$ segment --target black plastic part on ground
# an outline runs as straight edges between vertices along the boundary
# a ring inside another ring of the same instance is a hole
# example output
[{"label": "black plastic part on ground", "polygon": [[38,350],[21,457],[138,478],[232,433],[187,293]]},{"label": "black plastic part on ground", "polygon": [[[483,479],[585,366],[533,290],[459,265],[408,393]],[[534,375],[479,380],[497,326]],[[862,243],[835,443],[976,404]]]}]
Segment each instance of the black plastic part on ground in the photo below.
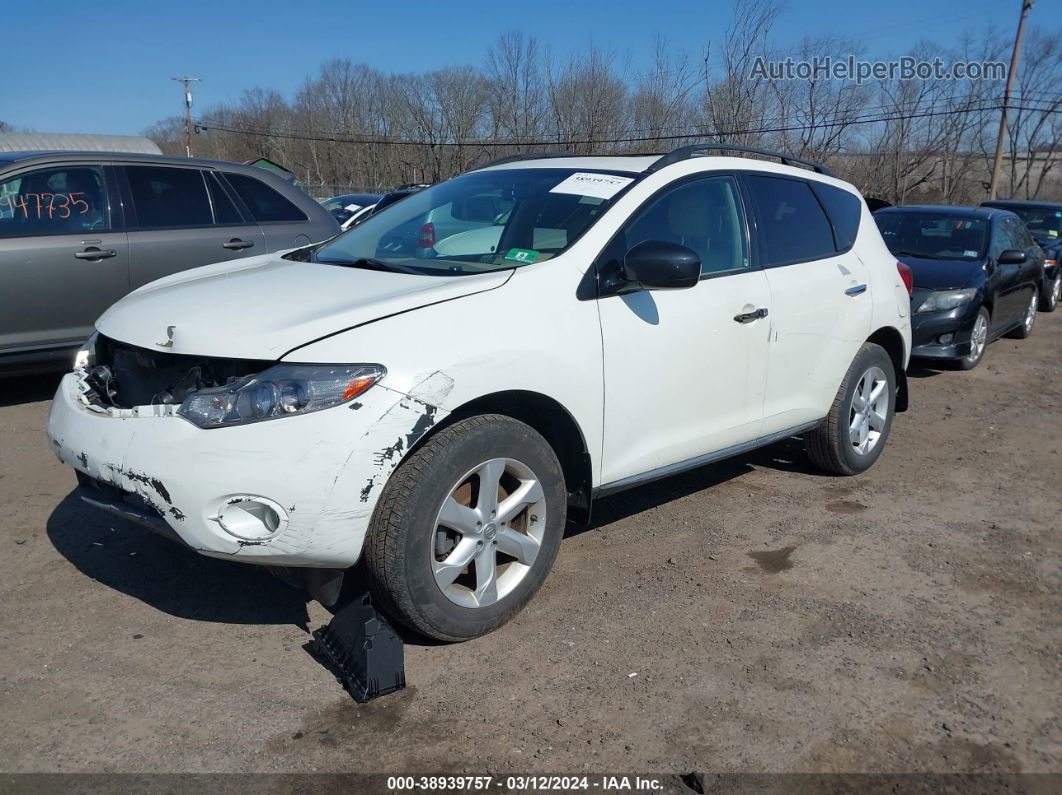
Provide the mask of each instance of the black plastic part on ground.
[{"label": "black plastic part on ground", "polygon": [[402,641],[383,615],[372,606],[370,594],[366,593],[335,614],[329,624],[313,632],[315,653],[329,664],[340,681],[357,702],[363,703],[404,688],[406,684],[404,668],[404,650]]}]

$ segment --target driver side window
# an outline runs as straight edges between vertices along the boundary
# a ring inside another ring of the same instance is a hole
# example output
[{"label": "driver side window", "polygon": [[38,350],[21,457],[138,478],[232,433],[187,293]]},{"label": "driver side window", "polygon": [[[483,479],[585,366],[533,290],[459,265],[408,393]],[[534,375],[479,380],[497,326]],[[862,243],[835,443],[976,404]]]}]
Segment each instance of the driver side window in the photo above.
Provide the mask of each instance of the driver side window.
[{"label": "driver side window", "polygon": [[646,240],[670,242],[692,249],[701,259],[701,277],[749,270],[749,259],[744,217],[735,180],[728,176],[716,176],[693,180],[667,190],[639,210],[624,232],[627,250]]},{"label": "driver side window", "polygon": [[10,237],[76,234],[91,231],[102,231],[111,229],[110,210],[102,170],[94,166],[64,166],[31,171],[0,182],[0,237]]}]

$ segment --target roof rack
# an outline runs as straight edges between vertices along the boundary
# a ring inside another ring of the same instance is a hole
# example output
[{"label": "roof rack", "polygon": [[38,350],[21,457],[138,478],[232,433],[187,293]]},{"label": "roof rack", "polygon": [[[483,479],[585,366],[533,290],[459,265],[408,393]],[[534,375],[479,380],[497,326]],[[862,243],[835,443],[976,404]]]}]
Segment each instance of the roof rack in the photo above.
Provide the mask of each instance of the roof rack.
[{"label": "roof rack", "polygon": [[719,143],[704,143],[690,145],[678,148],[656,161],[647,169],[647,173],[651,173],[667,166],[690,158],[700,153],[708,151],[730,151],[761,155],[779,159],[783,165],[799,164],[811,169],[817,173],[832,177],[831,172],[823,165],[815,162],[772,151],[750,147]]},{"label": "roof rack", "polygon": [[557,152],[545,152],[543,153],[524,153],[511,155],[490,161],[481,165],[474,166],[476,170],[482,169],[512,162],[527,160],[555,158],[574,157],[578,156],[571,153]]}]

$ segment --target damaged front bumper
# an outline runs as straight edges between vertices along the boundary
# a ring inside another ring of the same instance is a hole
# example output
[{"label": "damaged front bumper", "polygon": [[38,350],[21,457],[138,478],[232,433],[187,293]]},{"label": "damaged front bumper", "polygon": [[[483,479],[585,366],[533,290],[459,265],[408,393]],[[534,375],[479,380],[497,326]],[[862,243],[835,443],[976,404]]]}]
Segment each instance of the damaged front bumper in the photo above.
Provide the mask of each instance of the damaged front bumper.
[{"label": "damaged front bumper", "polygon": [[[171,407],[142,407],[138,410],[104,409],[86,402],[78,375],[72,372],[62,379],[50,411],[47,432],[58,458],[81,473],[79,495],[88,503],[170,535],[203,554],[266,565],[344,568],[357,561],[373,510],[389,475],[412,446],[447,413],[425,397],[440,395],[440,377],[429,377],[407,396],[377,384],[353,402],[317,412],[246,425],[203,430],[173,413]],[[251,534],[242,528],[257,521],[263,526]]]}]

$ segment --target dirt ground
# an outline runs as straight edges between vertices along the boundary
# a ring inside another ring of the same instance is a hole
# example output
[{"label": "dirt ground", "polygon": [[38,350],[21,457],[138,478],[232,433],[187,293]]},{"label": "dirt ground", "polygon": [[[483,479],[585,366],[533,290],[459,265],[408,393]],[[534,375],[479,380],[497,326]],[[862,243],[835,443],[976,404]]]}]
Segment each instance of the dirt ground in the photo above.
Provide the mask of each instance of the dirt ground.
[{"label": "dirt ground", "polygon": [[55,377],[0,382],[0,771],[371,771],[392,773],[641,771],[778,772],[903,771],[1062,772],[1062,524],[1058,512],[1062,462],[1062,317],[1042,315],[1031,340],[994,342],[974,373],[913,370],[910,411],[898,417],[885,455],[869,473],[846,480],[812,471],[792,441],[601,501],[591,529],[566,538],[553,573],[530,607],[502,631],[463,645],[407,645],[407,691],[358,707],[305,649],[309,630],[326,623],[330,614],[261,569],[205,558],[81,506],[69,497],[75,478],[51,453],[42,432]]}]

